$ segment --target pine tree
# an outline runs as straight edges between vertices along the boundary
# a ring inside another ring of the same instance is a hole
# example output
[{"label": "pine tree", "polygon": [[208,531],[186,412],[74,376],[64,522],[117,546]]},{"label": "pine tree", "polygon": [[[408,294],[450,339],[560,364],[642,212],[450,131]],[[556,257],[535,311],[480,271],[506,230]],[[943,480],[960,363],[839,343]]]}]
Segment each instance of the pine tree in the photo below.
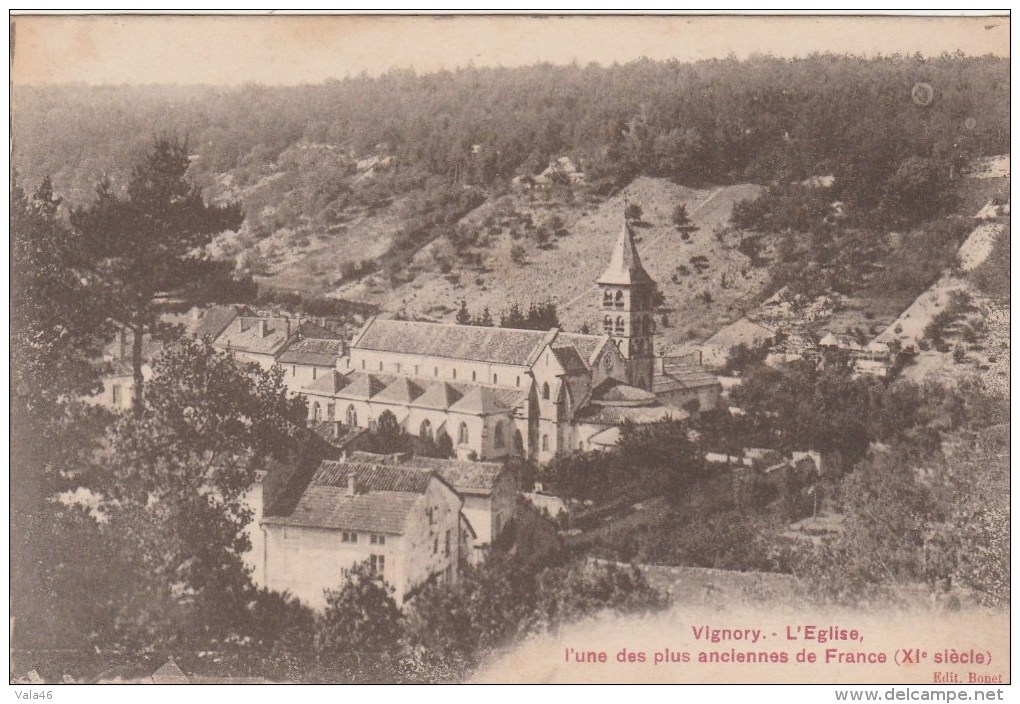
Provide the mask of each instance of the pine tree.
[{"label": "pine tree", "polygon": [[98,183],[95,202],[88,208],[74,210],[71,219],[79,234],[76,241],[77,267],[106,294],[108,317],[131,332],[133,338],[131,362],[134,374],[134,409],[140,414],[143,397],[143,343],[145,335],[160,331],[160,314],[175,305],[184,309],[207,301],[211,290],[230,278],[232,264],[211,259],[204,250],[217,233],[239,227],[244,217],[237,205],[206,205],[198,188],[186,177],[190,162],[187,143],[173,136],[156,137],[150,150],[133,171],[123,196],[116,194],[108,178]]}]

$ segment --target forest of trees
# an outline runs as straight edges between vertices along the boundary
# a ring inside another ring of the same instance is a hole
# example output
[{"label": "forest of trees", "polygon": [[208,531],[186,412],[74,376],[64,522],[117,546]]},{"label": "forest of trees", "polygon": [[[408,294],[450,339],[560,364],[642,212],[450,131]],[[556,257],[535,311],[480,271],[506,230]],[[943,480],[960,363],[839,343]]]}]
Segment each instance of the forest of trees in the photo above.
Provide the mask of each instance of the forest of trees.
[{"label": "forest of trees", "polygon": [[[323,168],[307,178],[308,209],[321,210],[345,196],[341,177],[354,168],[349,158],[379,153],[394,156],[404,175],[392,187],[406,192],[430,174],[485,187],[524,171],[537,174],[552,157],[567,153],[581,160],[591,179],[623,184],[637,174],[663,176],[686,184],[799,180],[818,174],[891,174],[909,157],[946,161],[1009,151],[1009,61],[999,58],[893,56],[871,59],[814,54],[801,60],[762,57],[681,63],[643,60],[623,65],[553,66],[514,68],[468,68],[420,76],[409,70],[295,87],[244,86],[239,88],[152,86],[15,88],[12,101],[15,164],[31,184],[49,173],[58,189],[79,205],[102,174],[123,175],[155,131],[172,130],[188,137],[197,158],[191,168],[201,184],[210,184],[215,174],[237,170],[239,178],[256,178],[291,146],[301,143],[340,146],[329,158],[318,152],[308,156]],[[916,83],[931,84],[935,98],[924,106],[911,98]]]}]

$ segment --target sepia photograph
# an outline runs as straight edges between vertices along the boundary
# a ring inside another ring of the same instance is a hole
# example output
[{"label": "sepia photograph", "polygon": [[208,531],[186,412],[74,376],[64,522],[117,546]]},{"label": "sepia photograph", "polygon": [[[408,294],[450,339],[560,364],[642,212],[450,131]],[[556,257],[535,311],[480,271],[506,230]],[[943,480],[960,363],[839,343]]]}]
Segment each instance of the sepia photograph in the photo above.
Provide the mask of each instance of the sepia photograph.
[{"label": "sepia photograph", "polygon": [[73,685],[547,684],[826,685],[818,700],[1002,700],[1010,678],[1010,13],[953,14],[206,14],[10,12],[9,684],[19,700],[71,696]]}]

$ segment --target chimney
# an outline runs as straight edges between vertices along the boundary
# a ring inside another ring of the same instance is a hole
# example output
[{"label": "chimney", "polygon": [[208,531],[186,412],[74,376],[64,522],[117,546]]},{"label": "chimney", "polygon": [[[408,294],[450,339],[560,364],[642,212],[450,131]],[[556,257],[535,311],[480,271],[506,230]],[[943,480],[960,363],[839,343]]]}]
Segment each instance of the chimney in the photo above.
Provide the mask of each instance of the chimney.
[{"label": "chimney", "polygon": [[260,337],[266,337],[268,334],[268,321],[265,319],[259,319],[259,329]]},{"label": "chimney", "polygon": [[355,496],[356,492],[356,477],[353,471],[347,474],[346,496],[351,497]]}]

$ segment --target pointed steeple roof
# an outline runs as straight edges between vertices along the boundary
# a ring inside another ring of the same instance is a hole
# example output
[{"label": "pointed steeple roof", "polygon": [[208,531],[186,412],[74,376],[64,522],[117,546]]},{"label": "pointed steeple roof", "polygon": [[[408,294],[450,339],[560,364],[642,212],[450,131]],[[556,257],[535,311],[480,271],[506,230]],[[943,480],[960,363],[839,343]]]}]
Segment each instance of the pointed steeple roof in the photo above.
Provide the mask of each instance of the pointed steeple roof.
[{"label": "pointed steeple roof", "polygon": [[634,236],[629,223],[625,220],[613,250],[610,262],[607,268],[597,280],[597,284],[622,285],[628,285],[636,283],[653,283],[652,279],[643,268],[634,240]]}]

